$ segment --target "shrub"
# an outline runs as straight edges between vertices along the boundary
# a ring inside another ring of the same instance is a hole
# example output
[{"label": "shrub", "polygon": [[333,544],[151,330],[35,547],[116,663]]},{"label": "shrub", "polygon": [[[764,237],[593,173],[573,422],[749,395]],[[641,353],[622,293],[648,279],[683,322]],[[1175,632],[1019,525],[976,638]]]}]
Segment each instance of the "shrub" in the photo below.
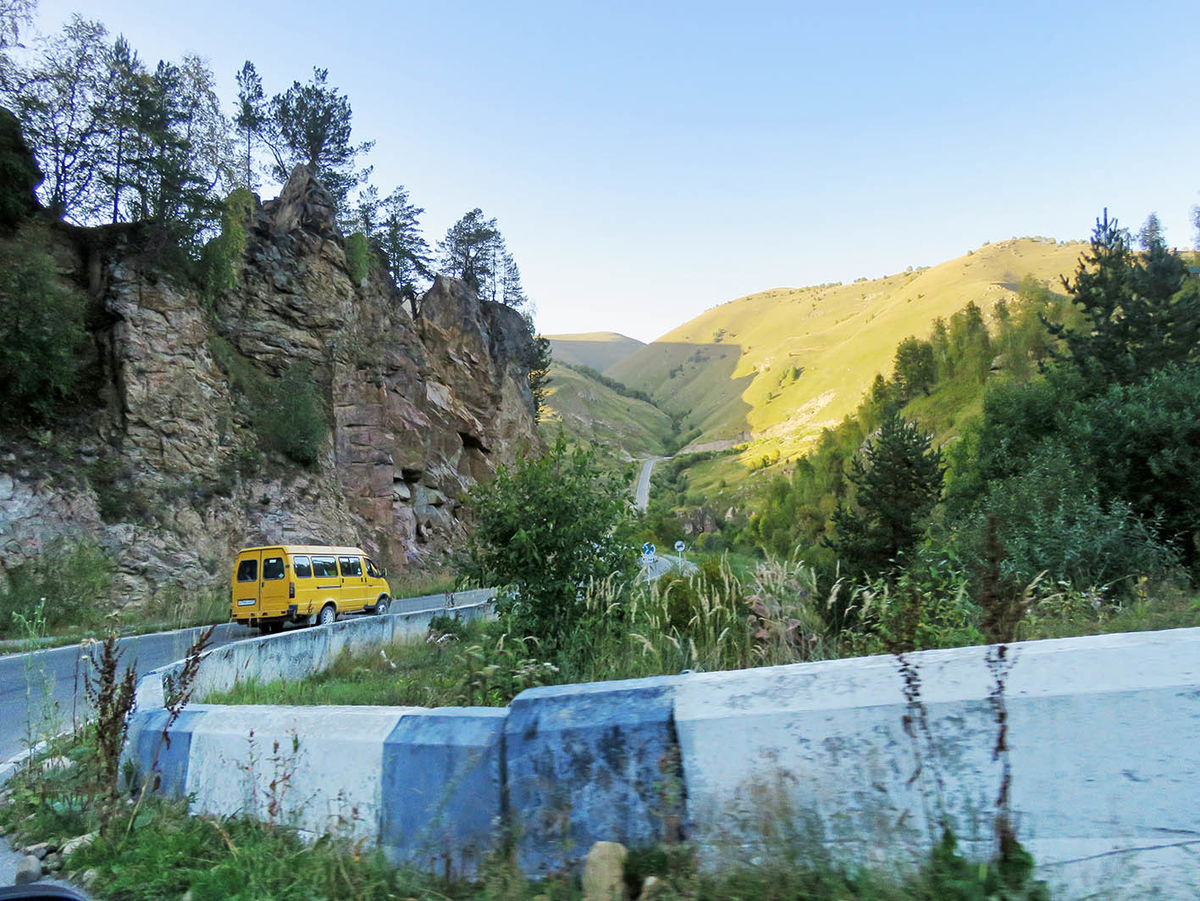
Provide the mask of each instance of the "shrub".
[{"label": "shrub", "polygon": [[1009,581],[1027,585],[1043,572],[1053,582],[1066,582],[1082,588],[1125,582],[1130,587],[1139,576],[1160,577],[1177,566],[1177,555],[1159,538],[1153,525],[1141,519],[1124,500],[1100,501],[1092,474],[1083,476],[1079,466],[1069,459],[1067,450],[1049,442],[1029,461],[1029,471],[992,483],[974,518],[964,530],[965,559],[972,568],[984,559],[987,521],[991,518],[1003,553],[999,575]]},{"label": "shrub", "polygon": [[28,230],[14,240],[0,242],[0,391],[9,417],[40,420],[48,416],[56,403],[73,393],[78,371],[78,350],[85,337],[84,320],[86,300],[82,293],[59,283],[55,261],[44,249],[44,232]]},{"label": "shrub", "polygon": [[202,286],[207,297],[211,297],[223,291],[237,287],[239,283],[239,268],[245,255],[247,244],[246,226],[257,205],[255,195],[245,188],[237,188],[227,198],[222,209],[220,220],[221,231],[219,235],[206,244],[201,253],[200,269]]},{"label": "shrub", "polygon": [[8,571],[7,585],[0,589],[0,634],[11,635],[18,629],[21,617],[28,620],[36,616],[40,607],[48,626],[86,625],[97,621],[101,614],[100,605],[107,600],[112,589],[115,566],[111,558],[93,542],[87,539],[74,542],[63,540],[50,544],[41,556]]},{"label": "shrub", "polygon": [[1100,499],[1110,504],[1121,500],[1144,521],[1155,523],[1164,540],[1172,544],[1195,577],[1200,571],[1200,459],[1200,367],[1168,367],[1136,385],[1112,387],[1104,394],[1077,406],[1065,424],[1062,444],[1081,456],[1094,472]]},{"label": "shrub", "polygon": [[891,583],[882,577],[871,580],[849,598],[848,605],[856,615],[850,618],[856,625],[845,634],[855,654],[862,654],[963,646],[983,643],[980,627],[981,612],[972,599],[966,568],[952,550],[927,539],[913,554]]},{"label": "shrub", "polygon": [[603,471],[592,452],[582,448],[570,450],[561,431],[553,448],[540,457],[520,456],[513,467],[501,466],[490,483],[477,485],[467,500],[478,524],[459,560],[458,572],[475,583],[501,585],[496,601],[497,612],[517,636],[535,639],[549,654],[585,614],[584,593],[591,579],[630,573],[636,558],[629,534],[628,487],[621,474]]},{"label": "shrub", "polygon": [[260,437],[269,449],[278,451],[299,464],[311,467],[319,460],[321,448],[329,429],[314,382],[311,368],[305,363],[295,363],[287,369],[275,387],[272,403],[262,413],[259,424]]},{"label": "shrub", "polygon": [[370,271],[371,255],[370,247],[366,236],[357,232],[347,237],[345,243],[345,253],[348,271],[353,282],[358,285],[366,278]]}]

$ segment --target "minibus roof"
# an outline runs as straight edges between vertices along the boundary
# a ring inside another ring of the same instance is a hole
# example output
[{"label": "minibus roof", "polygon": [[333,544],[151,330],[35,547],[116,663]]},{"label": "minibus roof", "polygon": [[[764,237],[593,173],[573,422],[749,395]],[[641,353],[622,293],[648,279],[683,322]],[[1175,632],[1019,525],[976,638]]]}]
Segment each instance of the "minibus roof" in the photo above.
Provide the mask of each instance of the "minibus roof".
[{"label": "minibus roof", "polygon": [[370,556],[360,548],[344,546],[291,545],[281,544],[246,548],[239,551],[239,555],[249,552],[276,550],[283,550],[289,554],[328,555],[355,555]]}]

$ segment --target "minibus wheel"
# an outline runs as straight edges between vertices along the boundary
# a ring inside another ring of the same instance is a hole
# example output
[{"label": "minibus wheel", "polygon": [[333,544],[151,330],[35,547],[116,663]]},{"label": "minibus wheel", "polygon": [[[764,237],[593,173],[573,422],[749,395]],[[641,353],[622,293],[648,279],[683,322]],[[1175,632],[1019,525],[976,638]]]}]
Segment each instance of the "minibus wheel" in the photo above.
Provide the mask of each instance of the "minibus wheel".
[{"label": "minibus wheel", "polygon": [[331,624],[335,622],[337,615],[336,609],[331,603],[322,608],[318,617],[317,624],[322,626]]},{"label": "minibus wheel", "polygon": [[389,598],[385,595],[378,600],[373,612],[377,615],[384,615],[388,612],[389,604]]}]

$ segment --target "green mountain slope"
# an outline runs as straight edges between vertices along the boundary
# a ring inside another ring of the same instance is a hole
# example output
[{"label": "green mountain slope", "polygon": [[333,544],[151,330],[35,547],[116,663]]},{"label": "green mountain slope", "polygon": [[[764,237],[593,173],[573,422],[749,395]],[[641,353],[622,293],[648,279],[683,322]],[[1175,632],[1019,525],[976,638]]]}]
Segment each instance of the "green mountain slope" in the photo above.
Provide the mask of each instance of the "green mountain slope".
[{"label": "green mountain slope", "polygon": [[587,444],[606,454],[625,460],[664,453],[664,444],[672,437],[672,420],[668,415],[645,401],[625,396],[581,372],[556,363],[551,368],[545,406],[539,428],[548,441],[552,441],[560,426],[571,443]]},{"label": "green mountain slope", "polygon": [[645,346],[643,342],[614,332],[593,332],[588,333],[553,335],[546,335],[550,342],[552,354],[555,360],[570,365],[585,365],[602,372],[637,350]]},{"label": "green mountain slope", "polygon": [[988,315],[999,299],[1012,299],[1025,276],[1054,282],[1073,271],[1083,246],[1028,238],[994,243],[937,266],[871,280],[795,289],[777,288],[741,298],[710,310],[612,365],[604,373],[651,395],[662,409],[684,417],[685,430],[701,430],[693,445],[752,440],[787,454],[805,447],[816,433],[852,412],[877,372],[889,373],[897,344],[908,336],[926,336],[935,317],[948,318],[974,300]]}]

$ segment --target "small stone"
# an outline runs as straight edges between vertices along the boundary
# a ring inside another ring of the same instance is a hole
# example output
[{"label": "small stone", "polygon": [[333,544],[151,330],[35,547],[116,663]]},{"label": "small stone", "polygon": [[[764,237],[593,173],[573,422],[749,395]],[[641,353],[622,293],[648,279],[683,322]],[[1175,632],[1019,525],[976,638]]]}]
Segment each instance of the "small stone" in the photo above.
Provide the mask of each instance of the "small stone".
[{"label": "small stone", "polygon": [[64,858],[69,856],[75,851],[81,848],[89,845],[95,840],[97,833],[92,832],[67,841],[62,847],[60,853]]},{"label": "small stone", "polygon": [[666,883],[661,879],[656,876],[651,875],[645,879],[638,897],[640,901],[650,901],[661,897],[666,893],[667,887]]},{"label": "small stone", "polygon": [[92,889],[100,876],[99,871],[94,868],[89,868],[82,873],[79,879],[79,883],[86,889]]},{"label": "small stone", "polygon": [[584,901],[624,901],[625,895],[624,872],[624,864],[628,851],[621,843],[600,841],[594,844],[588,853],[585,863],[582,881]]},{"label": "small stone", "polygon": [[31,855],[25,855],[20,860],[17,865],[15,876],[14,884],[19,885],[35,882],[41,878],[42,874],[42,863],[40,859]]},{"label": "small stone", "polygon": [[75,767],[75,762],[63,756],[57,756],[44,759],[41,765],[44,772],[57,771],[67,771]]},{"label": "small stone", "polygon": [[30,845],[22,849],[23,854],[32,856],[40,860],[44,859],[50,852],[50,844],[46,842],[42,842],[36,844]]},{"label": "small stone", "polygon": [[43,874],[48,874],[56,871],[62,869],[62,858],[60,854],[56,853],[50,853],[42,862],[42,870]]}]

